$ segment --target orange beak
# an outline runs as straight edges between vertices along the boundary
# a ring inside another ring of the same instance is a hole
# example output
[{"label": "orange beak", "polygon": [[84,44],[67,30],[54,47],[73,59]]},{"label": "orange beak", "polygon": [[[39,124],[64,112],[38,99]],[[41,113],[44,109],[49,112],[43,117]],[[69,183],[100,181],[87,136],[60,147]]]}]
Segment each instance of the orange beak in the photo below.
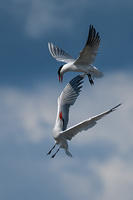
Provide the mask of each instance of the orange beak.
[{"label": "orange beak", "polygon": [[63,80],[63,76],[60,76],[59,74],[59,82],[62,82]]},{"label": "orange beak", "polygon": [[62,112],[59,113],[59,117],[62,121]]}]

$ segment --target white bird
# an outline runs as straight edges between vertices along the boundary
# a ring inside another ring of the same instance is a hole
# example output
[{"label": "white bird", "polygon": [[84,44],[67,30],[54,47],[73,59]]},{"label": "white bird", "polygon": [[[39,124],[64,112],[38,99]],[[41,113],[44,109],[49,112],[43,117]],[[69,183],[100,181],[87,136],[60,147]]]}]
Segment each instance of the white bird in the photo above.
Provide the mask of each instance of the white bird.
[{"label": "white bird", "polygon": [[57,61],[65,62],[66,64],[60,66],[59,70],[58,71],[59,81],[61,82],[63,79],[63,74],[66,72],[71,71],[82,72],[88,75],[89,81],[91,85],[94,84],[92,77],[95,78],[93,77],[99,78],[103,76],[103,73],[101,72],[94,66],[92,64],[96,56],[100,42],[100,38],[99,34],[92,25],[90,25],[88,37],[87,41],[84,48],[83,49],[80,53],[79,57],[76,59],[75,59],[59,47],[55,46],[51,43],[48,43],[48,47],[51,54]]},{"label": "white bird", "polygon": [[84,75],[78,75],[69,82],[64,89],[58,99],[58,105],[56,122],[53,131],[53,135],[55,142],[55,144],[52,148],[47,154],[47,155],[51,154],[52,150],[56,147],[56,145],[59,145],[59,147],[56,152],[52,155],[52,158],[54,158],[57,153],[60,149],[61,148],[63,148],[68,156],[72,156],[68,149],[68,144],[67,140],[71,140],[75,135],[84,130],[87,130],[95,125],[96,125],[97,121],[106,115],[114,111],[116,111],[114,110],[122,104],[119,104],[116,106],[100,114],[83,121],[76,125],[67,129],[67,126],[69,118],[69,110],[70,106],[74,104],[80,92],[80,90],[82,87],[82,86]]}]

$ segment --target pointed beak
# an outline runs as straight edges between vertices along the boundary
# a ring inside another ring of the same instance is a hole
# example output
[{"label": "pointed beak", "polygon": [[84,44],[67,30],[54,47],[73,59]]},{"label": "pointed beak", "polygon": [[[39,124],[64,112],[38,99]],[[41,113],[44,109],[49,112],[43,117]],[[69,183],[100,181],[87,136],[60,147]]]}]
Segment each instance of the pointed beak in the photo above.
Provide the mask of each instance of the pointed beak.
[{"label": "pointed beak", "polygon": [[59,75],[59,82],[62,82],[63,80],[63,76]]},{"label": "pointed beak", "polygon": [[58,77],[59,79],[59,83],[60,81],[60,75]]}]

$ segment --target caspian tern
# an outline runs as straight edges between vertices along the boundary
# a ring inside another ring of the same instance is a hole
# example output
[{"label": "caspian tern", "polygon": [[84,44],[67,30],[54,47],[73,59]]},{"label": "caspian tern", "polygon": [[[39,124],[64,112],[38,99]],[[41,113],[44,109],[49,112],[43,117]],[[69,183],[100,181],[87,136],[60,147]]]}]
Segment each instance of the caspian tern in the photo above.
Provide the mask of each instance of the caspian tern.
[{"label": "caspian tern", "polygon": [[64,89],[58,99],[58,105],[56,122],[53,131],[53,135],[55,142],[55,144],[47,154],[47,155],[51,154],[52,150],[57,146],[55,145],[59,145],[59,147],[56,152],[52,155],[52,158],[54,158],[58,151],[62,148],[64,149],[66,154],[71,157],[72,157],[72,155],[69,151],[68,148],[68,144],[67,140],[71,140],[75,135],[84,130],[89,130],[87,129],[91,128],[96,125],[97,121],[99,120],[106,115],[116,110],[116,108],[120,106],[122,104],[119,104],[116,106],[100,114],[83,121],[78,124],[67,129],[67,126],[69,118],[69,110],[70,106],[74,104],[80,92],[80,90],[82,87],[82,86],[84,75],[78,75],[69,82]]},{"label": "caspian tern", "polygon": [[92,78],[93,77],[99,78],[103,76],[103,73],[101,72],[94,66],[92,64],[96,56],[100,42],[100,38],[99,34],[92,25],[90,25],[88,37],[87,41],[84,48],[83,49],[80,53],[79,57],[76,59],[75,59],[59,47],[53,45],[53,43],[48,43],[48,47],[51,54],[57,61],[65,62],[66,64],[60,66],[59,70],[58,71],[59,81],[61,82],[63,79],[63,74],[66,72],[71,71],[82,72],[88,75],[89,81],[92,86],[94,83],[94,82]]}]

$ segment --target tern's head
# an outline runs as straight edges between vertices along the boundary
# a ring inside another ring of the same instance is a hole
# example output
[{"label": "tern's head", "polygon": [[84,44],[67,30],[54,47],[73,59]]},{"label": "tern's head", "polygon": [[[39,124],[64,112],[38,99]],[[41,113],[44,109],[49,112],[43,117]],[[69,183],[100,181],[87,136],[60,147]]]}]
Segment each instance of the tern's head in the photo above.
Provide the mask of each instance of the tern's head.
[{"label": "tern's head", "polygon": [[62,69],[63,65],[61,65],[58,70],[59,83],[60,82],[62,82],[63,78],[63,74]]}]

